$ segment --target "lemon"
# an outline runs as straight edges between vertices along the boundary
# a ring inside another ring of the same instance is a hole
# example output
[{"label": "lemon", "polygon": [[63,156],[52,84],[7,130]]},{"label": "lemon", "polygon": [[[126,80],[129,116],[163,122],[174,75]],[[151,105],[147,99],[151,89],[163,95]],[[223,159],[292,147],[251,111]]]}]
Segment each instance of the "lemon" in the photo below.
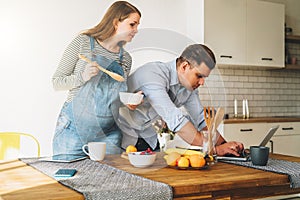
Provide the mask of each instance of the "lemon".
[{"label": "lemon", "polygon": [[196,154],[204,156],[204,154],[202,152],[193,150],[185,149],[173,148],[169,148],[164,151],[166,152],[164,153],[169,154],[173,152],[176,152],[182,155],[191,155]]},{"label": "lemon", "polygon": [[126,153],[135,152],[137,152],[137,148],[133,145],[129,145],[128,147],[127,145],[126,152]]},{"label": "lemon", "polygon": [[176,166],[177,162],[177,158],[178,160],[181,156],[180,154],[176,152],[174,152],[170,153],[168,156],[167,154],[166,161],[169,166]]},{"label": "lemon", "polygon": [[189,167],[190,162],[188,161],[190,160],[185,157],[181,157],[180,159],[179,157],[178,164],[177,162],[178,167],[182,168],[186,168]]}]

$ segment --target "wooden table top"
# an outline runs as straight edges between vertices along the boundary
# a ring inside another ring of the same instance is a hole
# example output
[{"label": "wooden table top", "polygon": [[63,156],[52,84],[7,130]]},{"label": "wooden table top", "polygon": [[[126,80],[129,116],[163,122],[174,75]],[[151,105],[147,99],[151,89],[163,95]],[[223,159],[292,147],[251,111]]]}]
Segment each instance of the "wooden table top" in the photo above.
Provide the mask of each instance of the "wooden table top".
[{"label": "wooden table top", "polygon": [[[212,199],[252,199],[255,197],[264,197],[274,195],[291,194],[300,193],[300,188],[296,189],[290,189],[287,175],[280,174],[229,164],[219,162],[209,168],[200,170],[180,170],[167,167],[160,153],[153,166],[142,169],[131,166],[128,160],[120,157],[120,155],[107,155],[102,163],[108,164],[117,168],[146,178],[165,183],[173,187],[174,199],[193,199],[197,198]],[[18,160],[6,162],[0,162],[0,198],[7,200],[16,199],[62,199],[66,200],[70,199],[75,200],[84,199],[83,195],[62,185],[55,180],[45,175],[33,168]],[[300,162],[300,158],[277,155],[270,155],[273,157],[293,161]]]},{"label": "wooden table top", "polygon": [[46,200],[50,199],[54,200],[85,200],[82,194],[62,185],[52,178],[27,165],[23,162],[18,160],[13,160],[11,161],[0,161],[0,199],[7,200],[16,200],[23,199],[30,200],[41,199]]},{"label": "wooden table top", "polygon": [[[300,188],[296,189],[290,189],[288,177],[287,175],[279,174],[240,166],[236,165],[219,162],[206,169],[198,170],[180,170],[167,167],[161,155],[159,155],[153,166],[144,169],[132,167],[127,159],[118,157],[115,155],[109,155],[102,162],[123,170],[133,174],[135,174],[157,181],[165,183],[173,187],[174,199],[199,198],[209,198],[216,199],[220,198],[237,199],[253,199],[253,197],[264,197],[274,195],[290,194],[300,193]],[[278,155],[271,155],[272,157],[291,161],[300,162],[300,158]]]}]

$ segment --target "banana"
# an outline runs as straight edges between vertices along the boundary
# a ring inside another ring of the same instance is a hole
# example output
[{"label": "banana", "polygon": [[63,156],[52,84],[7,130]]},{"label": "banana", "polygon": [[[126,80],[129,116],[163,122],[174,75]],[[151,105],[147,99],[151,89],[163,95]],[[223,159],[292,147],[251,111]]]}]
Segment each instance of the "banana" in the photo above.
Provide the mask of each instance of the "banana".
[{"label": "banana", "polygon": [[185,149],[173,148],[168,148],[170,149],[166,149],[165,153],[168,154],[170,154],[172,152],[176,152],[184,156],[189,156],[195,154],[205,156],[205,154],[199,151]]}]

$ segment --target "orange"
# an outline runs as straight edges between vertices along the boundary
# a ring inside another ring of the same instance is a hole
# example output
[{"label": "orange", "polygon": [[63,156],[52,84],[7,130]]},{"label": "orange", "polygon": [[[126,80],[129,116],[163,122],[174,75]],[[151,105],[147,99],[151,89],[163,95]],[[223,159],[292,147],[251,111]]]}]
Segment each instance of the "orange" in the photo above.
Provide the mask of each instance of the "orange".
[{"label": "orange", "polygon": [[190,161],[191,167],[201,167],[205,166],[206,162],[204,157],[200,155],[195,154],[193,155],[192,155],[189,157]]},{"label": "orange", "polygon": [[176,162],[178,158],[179,159],[181,156],[182,155],[176,152],[171,152],[171,153],[167,155],[166,160],[167,164],[170,166],[176,166]]},{"label": "orange", "polygon": [[131,145],[129,145],[126,149],[126,153],[135,152],[137,152],[137,148],[135,146]]}]

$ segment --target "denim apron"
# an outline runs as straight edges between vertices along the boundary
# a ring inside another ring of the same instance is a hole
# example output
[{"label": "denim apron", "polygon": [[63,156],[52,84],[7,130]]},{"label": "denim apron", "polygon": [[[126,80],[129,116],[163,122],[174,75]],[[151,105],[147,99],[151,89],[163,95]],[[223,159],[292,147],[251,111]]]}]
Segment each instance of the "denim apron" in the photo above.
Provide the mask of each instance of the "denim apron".
[{"label": "denim apron", "polygon": [[[53,154],[84,154],[81,147],[86,143],[94,141],[101,141],[106,142],[106,154],[117,154],[121,153],[121,146],[122,134],[115,122],[118,118],[120,103],[119,96],[119,92],[127,91],[127,87],[126,82],[118,82],[105,73],[100,70],[97,75],[93,77],[81,87],[78,93],[71,102],[64,104],[58,119],[53,142]],[[96,61],[99,65],[108,70],[116,73],[124,77],[124,72],[122,66],[117,62],[100,55],[95,55],[94,44],[95,42],[93,37],[90,37],[91,49],[91,55],[84,55],[94,61]],[[120,49],[119,57],[121,64],[123,57],[123,49],[121,46]]]}]

